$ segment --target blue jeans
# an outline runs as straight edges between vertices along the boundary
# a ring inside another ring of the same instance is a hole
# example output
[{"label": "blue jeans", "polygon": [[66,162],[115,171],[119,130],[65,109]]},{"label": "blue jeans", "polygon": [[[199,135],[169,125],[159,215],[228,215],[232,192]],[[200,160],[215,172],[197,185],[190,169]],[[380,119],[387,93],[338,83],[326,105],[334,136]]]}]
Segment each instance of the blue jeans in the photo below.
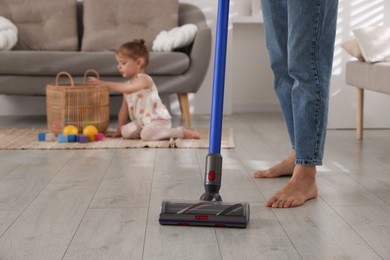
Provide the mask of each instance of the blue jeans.
[{"label": "blue jeans", "polygon": [[267,47],[269,54],[271,66],[275,77],[274,87],[284,116],[292,146],[296,153],[296,165],[304,165],[309,166],[322,165],[326,135],[329,97],[329,88],[332,69],[338,5],[338,0],[261,0],[263,13]]}]

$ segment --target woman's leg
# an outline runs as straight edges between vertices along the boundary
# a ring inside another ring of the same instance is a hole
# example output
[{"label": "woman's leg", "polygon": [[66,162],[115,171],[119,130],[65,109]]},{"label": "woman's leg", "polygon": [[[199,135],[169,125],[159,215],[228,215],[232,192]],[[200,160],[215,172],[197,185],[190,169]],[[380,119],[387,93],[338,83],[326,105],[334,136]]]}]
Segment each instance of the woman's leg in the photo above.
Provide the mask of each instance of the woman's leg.
[{"label": "woman's leg", "polygon": [[294,126],[294,140],[296,156],[293,175],[289,182],[267,202],[267,206],[278,207],[288,207],[301,206],[305,201],[317,197],[317,188],[315,180],[316,166],[322,164],[326,132],[329,95],[329,88],[332,66],[337,14],[338,0],[288,0],[288,72],[294,82],[291,94]]},{"label": "woman's leg", "polygon": [[264,20],[264,25],[266,37],[266,43],[269,55],[270,64],[275,77],[274,82],[274,88],[277,95],[288,130],[288,131],[293,148],[294,146],[294,129],[291,93],[294,81],[288,74],[288,54],[287,50],[288,36],[288,19],[287,2],[290,0],[262,0],[262,8]]},{"label": "woman's leg", "polygon": [[[274,74],[274,88],[278,98],[288,131],[292,147],[293,150],[295,146],[295,137],[294,121],[291,94],[294,82],[294,80],[288,73],[288,51],[287,47],[288,43],[288,7],[287,2],[290,0],[262,0],[262,7],[266,37],[266,43],[269,55],[270,64]],[[254,173],[254,177],[259,178],[270,178],[288,175],[292,175],[295,165],[295,152],[294,149],[287,158],[269,169],[265,170],[261,170]]]},{"label": "woman's leg", "polygon": [[138,121],[134,121],[132,122],[127,124],[121,127],[121,134],[123,138],[128,139],[140,139],[140,135],[141,133],[142,127]]},{"label": "woman's leg", "polygon": [[294,83],[291,94],[294,126],[295,131],[294,140],[296,152],[296,164],[312,166],[317,165],[322,165],[327,123],[329,96],[329,89],[333,58],[337,15],[338,0],[288,0],[288,33],[289,37],[288,42],[288,72],[290,77],[294,79]]}]

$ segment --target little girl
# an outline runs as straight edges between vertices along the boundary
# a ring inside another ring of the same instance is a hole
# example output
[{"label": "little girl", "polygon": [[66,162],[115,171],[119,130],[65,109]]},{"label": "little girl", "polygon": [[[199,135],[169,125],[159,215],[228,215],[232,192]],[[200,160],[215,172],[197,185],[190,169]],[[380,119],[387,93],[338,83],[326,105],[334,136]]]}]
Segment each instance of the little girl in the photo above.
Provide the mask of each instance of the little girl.
[{"label": "little girl", "polygon": [[[91,84],[108,86],[111,90],[123,93],[123,101],[118,116],[118,126],[116,131],[106,135],[113,137],[122,137],[128,139],[141,139],[145,141],[154,141],[173,138],[190,139],[199,139],[199,132],[181,127],[176,128],[172,128],[171,116],[159,97],[157,88],[153,80],[149,75],[145,74],[145,69],[148,65],[149,61],[149,53],[145,45],[145,41],[142,39],[123,44],[116,52],[116,59],[118,63],[118,69],[124,78],[130,78],[130,80],[124,83],[114,82],[105,82],[92,77],[87,78]],[[131,123],[127,123],[130,116]]]}]

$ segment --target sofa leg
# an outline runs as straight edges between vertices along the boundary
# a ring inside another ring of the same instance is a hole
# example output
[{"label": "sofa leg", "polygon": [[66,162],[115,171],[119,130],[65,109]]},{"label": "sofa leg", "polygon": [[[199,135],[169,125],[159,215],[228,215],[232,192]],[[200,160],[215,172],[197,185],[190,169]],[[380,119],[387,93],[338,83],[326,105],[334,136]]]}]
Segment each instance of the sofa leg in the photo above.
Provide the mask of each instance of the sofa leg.
[{"label": "sofa leg", "polygon": [[181,114],[181,118],[185,117],[184,116],[183,109],[182,101],[180,95],[182,95],[178,93],[177,95],[179,103],[180,110]]},{"label": "sofa leg", "polygon": [[357,89],[357,104],[356,123],[356,137],[358,140],[362,140],[363,138],[363,125],[364,103],[364,89],[358,88]]},{"label": "sofa leg", "polygon": [[182,113],[182,117],[183,115],[186,123],[186,126],[189,127],[191,126],[190,106],[189,105],[188,93],[179,93],[177,94],[178,96],[180,105],[180,109]]}]

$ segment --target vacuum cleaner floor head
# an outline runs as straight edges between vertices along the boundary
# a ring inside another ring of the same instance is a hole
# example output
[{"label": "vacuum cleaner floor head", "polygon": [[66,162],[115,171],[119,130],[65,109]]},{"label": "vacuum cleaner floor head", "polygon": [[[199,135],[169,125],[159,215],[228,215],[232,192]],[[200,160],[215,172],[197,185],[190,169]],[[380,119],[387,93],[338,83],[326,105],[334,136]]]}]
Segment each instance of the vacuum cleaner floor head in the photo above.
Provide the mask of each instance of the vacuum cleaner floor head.
[{"label": "vacuum cleaner floor head", "polygon": [[197,226],[226,227],[246,228],[247,224],[249,221],[249,210],[250,212],[249,204],[245,202],[235,203],[228,203],[220,201],[190,201],[186,202],[180,201],[163,201],[159,221],[161,225],[174,225]]}]

